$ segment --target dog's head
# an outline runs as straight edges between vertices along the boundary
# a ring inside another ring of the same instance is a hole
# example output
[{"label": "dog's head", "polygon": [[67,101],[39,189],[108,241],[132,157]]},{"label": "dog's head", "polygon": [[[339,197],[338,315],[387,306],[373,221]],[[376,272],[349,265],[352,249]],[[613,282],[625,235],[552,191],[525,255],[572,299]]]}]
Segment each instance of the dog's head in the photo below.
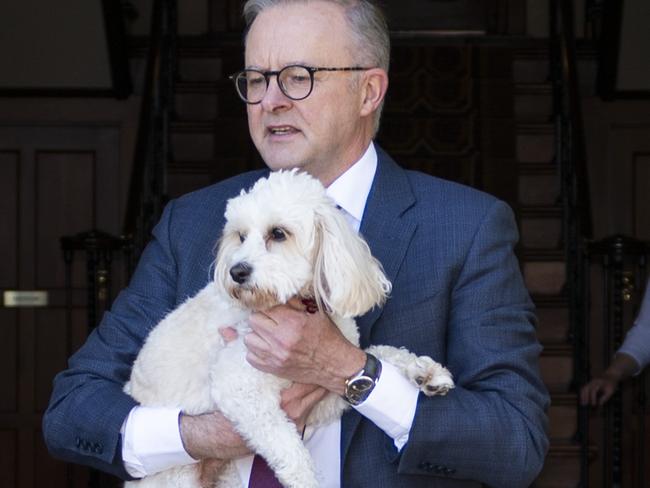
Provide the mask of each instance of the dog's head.
[{"label": "dog's head", "polygon": [[216,260],[215,281],[223,285],[228,294],[247,308],[260,310],[286,302],[293,296],[313,297],[326,310],[346,317],[357,316],[384,302],[391,286],[384,274],[380,263],[372,256],[366,243],[350,227],[345,218],[329,198],[320,182],[307,174],[293,170],[275,172],[255,183],[252,189],[229,201],[225,212],[226,221]]}]

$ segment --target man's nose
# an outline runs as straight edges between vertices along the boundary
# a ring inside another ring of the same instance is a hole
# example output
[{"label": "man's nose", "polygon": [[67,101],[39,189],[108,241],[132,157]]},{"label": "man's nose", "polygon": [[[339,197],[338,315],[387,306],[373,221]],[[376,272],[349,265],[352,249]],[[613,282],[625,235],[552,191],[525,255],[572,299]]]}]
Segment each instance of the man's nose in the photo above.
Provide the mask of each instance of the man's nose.
[{"label": "man's nose", "polygon": [[292,101],[284,94],[280,88],[278,78],[277,76],[273,76],[269,79],[266,92],[261,103],[264,109],[268,111],[273,111],[284,108],[289,107]]}]

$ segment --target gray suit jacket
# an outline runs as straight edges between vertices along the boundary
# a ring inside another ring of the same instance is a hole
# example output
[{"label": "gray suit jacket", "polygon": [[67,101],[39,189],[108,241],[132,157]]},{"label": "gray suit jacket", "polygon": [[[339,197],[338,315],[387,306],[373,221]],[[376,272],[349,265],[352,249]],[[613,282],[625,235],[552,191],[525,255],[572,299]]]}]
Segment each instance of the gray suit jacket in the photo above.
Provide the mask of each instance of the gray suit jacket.
[{"label": "gray suit jacket", "polygon": [[[404,346],[415,353],[428,355],[448,366],[458,386],[445,397],[420,397],[407,445],[398,453],[389,437],[354,411],[344,414],[341,446],[343,487],[471,487],[485,485],[502,488],[528,486],[542,467],[548,443],[545,431],[548,396],[539,375],[538,358],[541,348],[536,339],[533,309],[512,250],[518,237],[511,211],[505,204],[484,193],[422,174],[401,169],[379,149],[379,162],[360,230],[393,283],[393,292],[383,309],[375,309],[359,319],[362,346],[377,344]],[[207,284],[216,241],[221,232],[226,201],[267,172],[248,173],[179,198],[168,205],[127,289],[123,291],[84,346],[70,359],[69,368],[56,377],[51,402],[43,421],[45,441],[53,455],[68,461],[87,464],[128,479],[121,460],[120,426],[135,402],[120,390],[129,377],[131,365],[149,331],[166,313]]]}]

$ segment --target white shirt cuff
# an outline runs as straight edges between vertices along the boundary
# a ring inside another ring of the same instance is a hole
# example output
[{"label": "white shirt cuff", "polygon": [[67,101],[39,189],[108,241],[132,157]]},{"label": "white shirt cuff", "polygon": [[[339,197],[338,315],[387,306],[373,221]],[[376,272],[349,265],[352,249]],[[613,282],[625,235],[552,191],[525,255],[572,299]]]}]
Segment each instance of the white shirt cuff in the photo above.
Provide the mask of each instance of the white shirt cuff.
[{"label": "white shirt cuff", "polygon": [[392,438],[397,449],[401,450],[408,440],[416,409],[419,389],[400,373],[396,367],[382,360],[382,371],[379,379],[374,389],[365,401],[354,408],[360,413],[370,420]]},{"label": "white shirt cuff", "polygon": [[130,412],[121,429],[122,439],[122,456],[126,470],[131,476],[139,478],[151,475],[172,467],[190,464],[197,462],[185,451],[180,434],[179,421],[180,409],[159,408],[136,406]]}]

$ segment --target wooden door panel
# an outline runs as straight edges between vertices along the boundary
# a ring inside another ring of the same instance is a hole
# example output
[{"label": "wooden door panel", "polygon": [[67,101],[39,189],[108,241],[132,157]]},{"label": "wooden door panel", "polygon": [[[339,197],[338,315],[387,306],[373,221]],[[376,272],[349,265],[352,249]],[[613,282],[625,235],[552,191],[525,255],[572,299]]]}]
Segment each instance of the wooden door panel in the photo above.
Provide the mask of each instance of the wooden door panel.
[{"label": "wooden door panel", "polygon": [[[38,151],[35,158],[36,168],[35,174],[36,178],[36,209],[34,226],[38,243],[36,261],[36,287],[40,289],[61,287],[65,281],[65,265],[62,258],[59,238],[64,235],[69,235],[96,227],[95,211],[96,185],[96,156],[94,152],[60,152]],[[85,274],[76,273],[74,286],[85,286]]]},{"label": "wooden door panel", "polygon": [[34,336],[35,366],[35,394],[35,412],[43,413],[47,407],[52,390],[51,385],[52,379],[57,373],[65,368],[70,351],[69,342],[69,335],[65,309],[48,309],[41,311],[37,311],[36,316]]},{"label": "wooden door panel", "polygon": [[17,449],[17,445],[16,432],[12,430],[5,430],[0,427],[0,453],[3,453],[0,457],[0,486],[5,487],[12,487],[16,486],[16,481],[17,459],[16,455]]},{"label": "wooden door panel", "polygon": [[16,190],[18,186],[19,168],[19,153],[15,151],[0,151],[0,236],[5,236],[0,238],[0,256],[4,256],[0,261],[0,288],[9,288],[17,284],[17,269],[18,265],[17,254],[17,243],[15,238],[9,238],[17,235],[18,213],[18,194]]},{"label": "wooden door panel", "polygon": [[[18,391],[17,376],[18,354],[17,356],[18,346],[17,315],[16,311],[5,309],[0,309],[0,385],[2,385],[2,393],[0,396],[0,414],[15,414],[18,410]],[[5,425],[0,425],[0,429],[6,427]]]}]

